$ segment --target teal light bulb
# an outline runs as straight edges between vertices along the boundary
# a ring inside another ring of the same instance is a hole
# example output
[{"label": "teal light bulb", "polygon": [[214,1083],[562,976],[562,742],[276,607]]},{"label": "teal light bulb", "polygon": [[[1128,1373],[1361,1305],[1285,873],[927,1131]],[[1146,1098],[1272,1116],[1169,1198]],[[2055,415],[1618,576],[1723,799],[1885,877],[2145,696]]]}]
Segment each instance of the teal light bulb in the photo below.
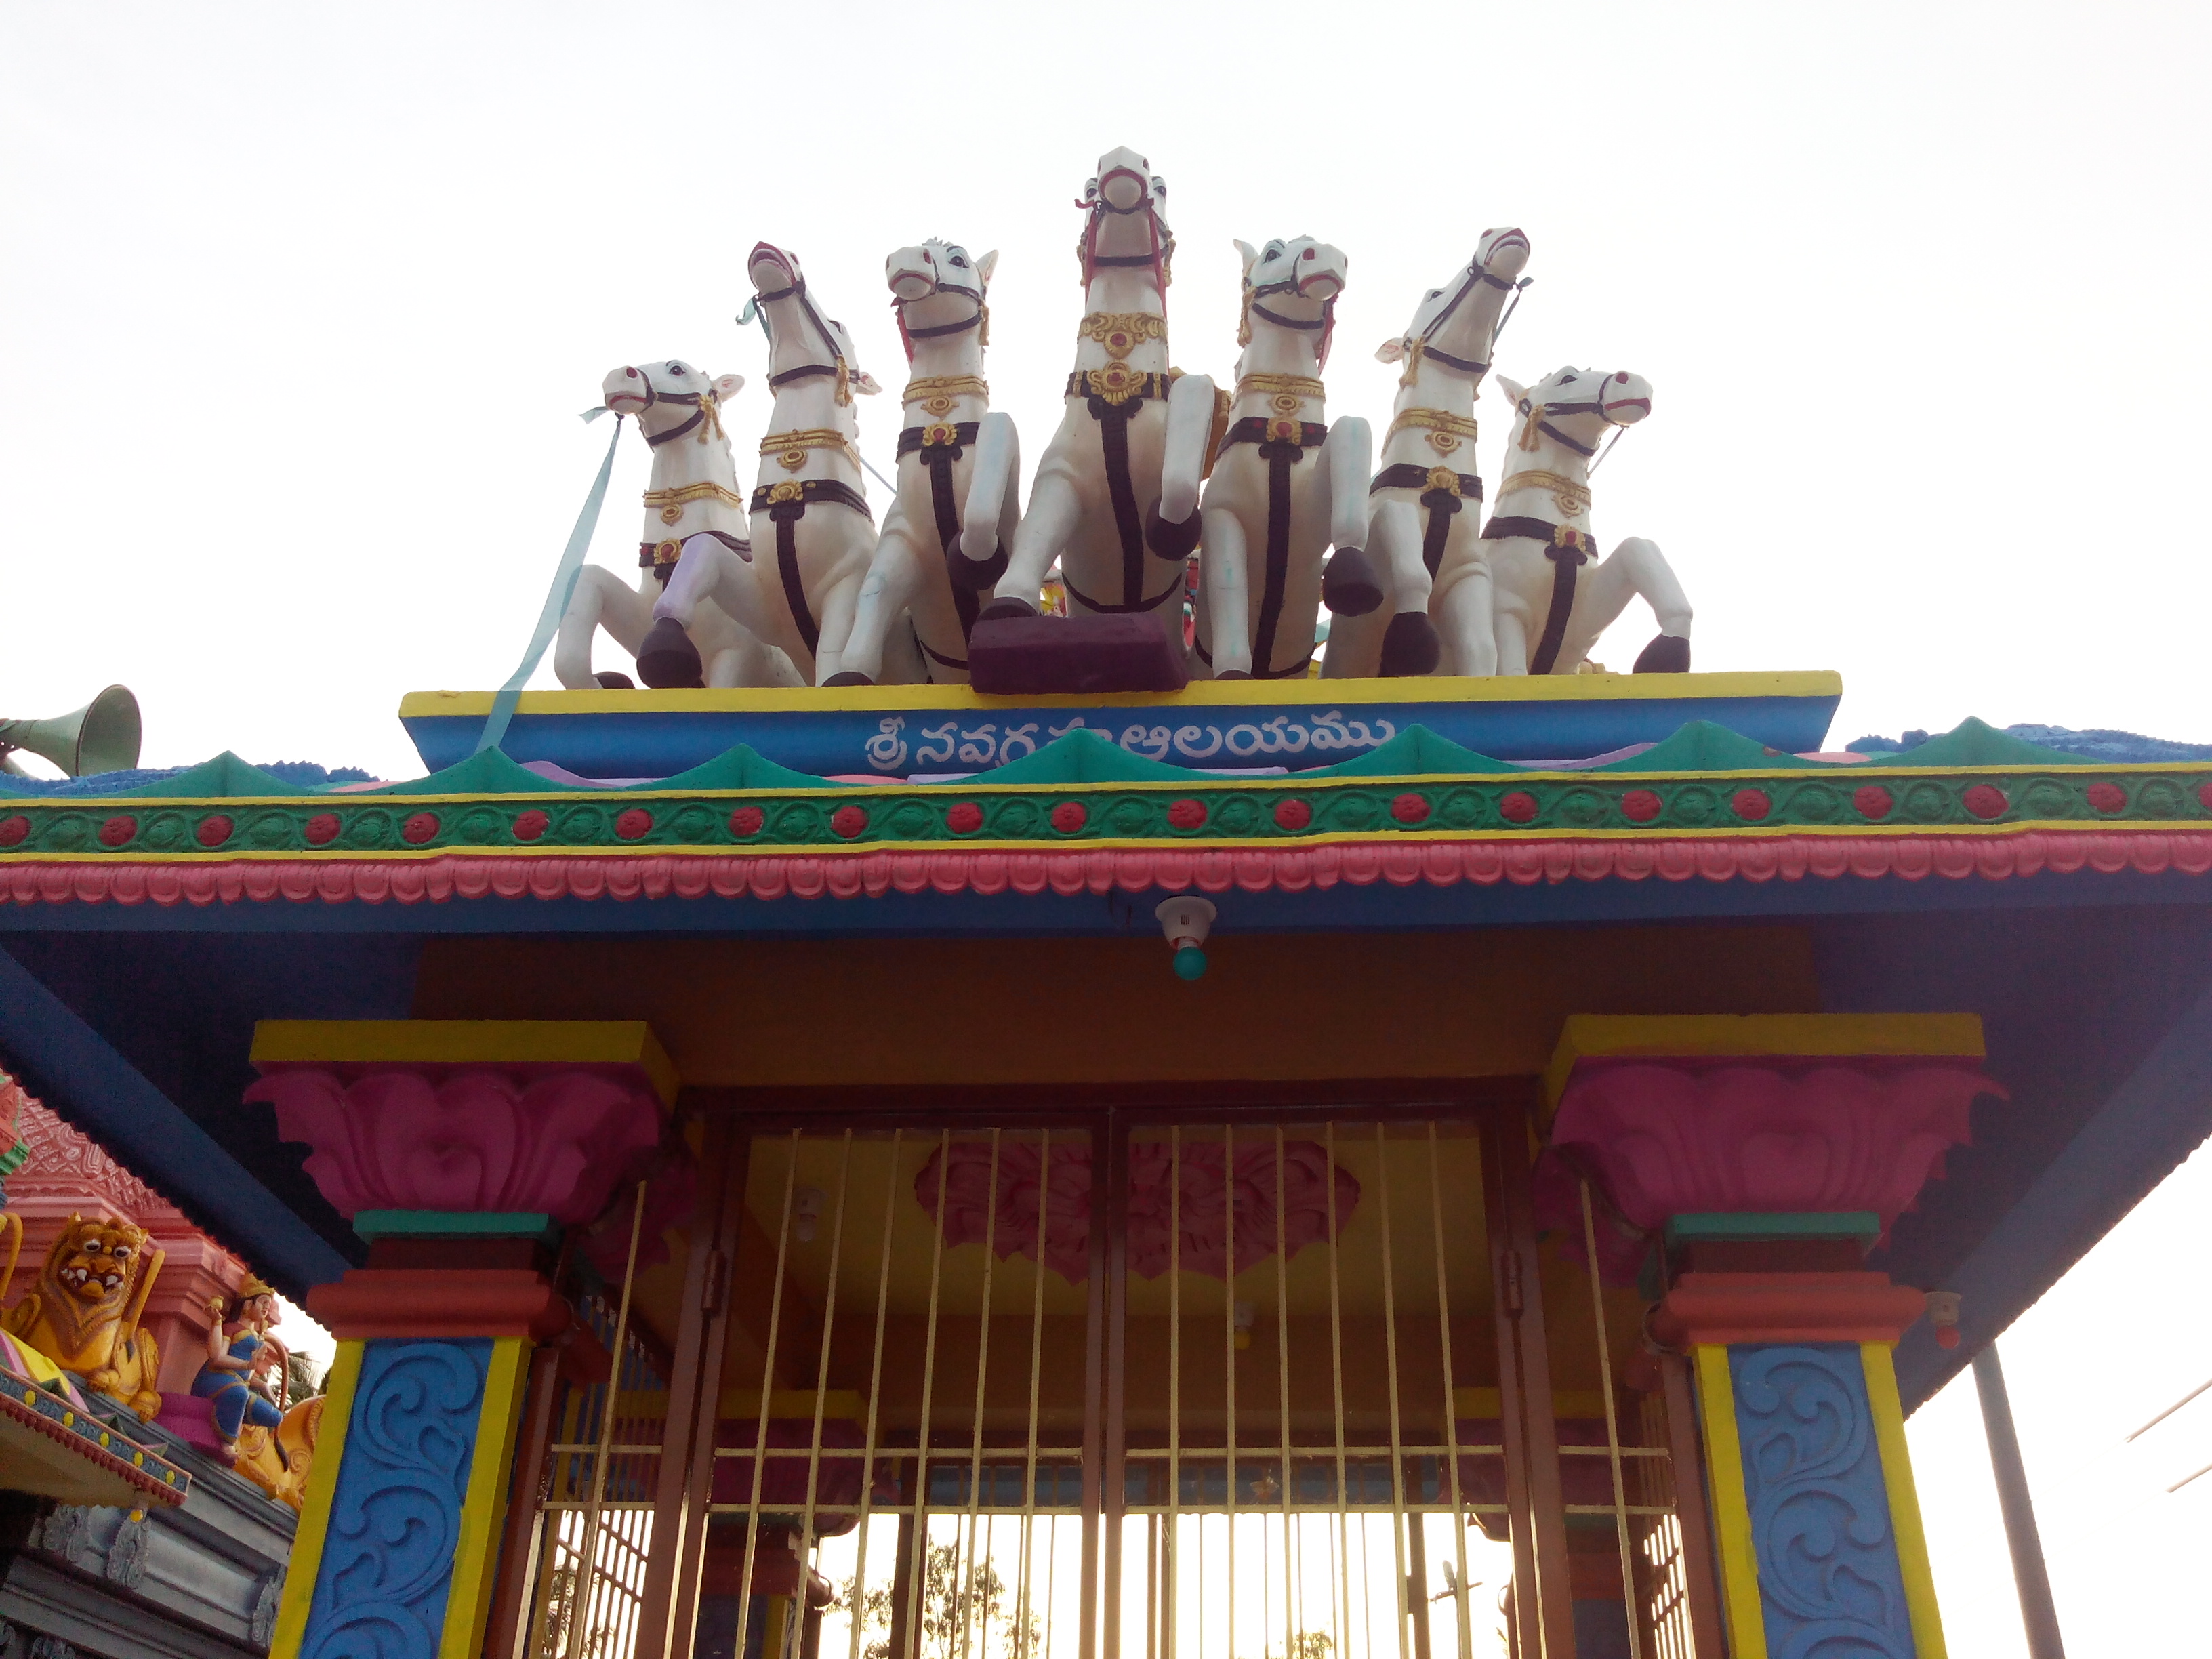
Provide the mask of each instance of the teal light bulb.
[{"label": "teal light bulb", "polygon": [[1174,956],[1174,969],[1178,976],[1186,981],[1195,981],[1203,975],[1207,968],[1207,959],[1203,950],[1195,945],[1187,945],[1178,948]]}]

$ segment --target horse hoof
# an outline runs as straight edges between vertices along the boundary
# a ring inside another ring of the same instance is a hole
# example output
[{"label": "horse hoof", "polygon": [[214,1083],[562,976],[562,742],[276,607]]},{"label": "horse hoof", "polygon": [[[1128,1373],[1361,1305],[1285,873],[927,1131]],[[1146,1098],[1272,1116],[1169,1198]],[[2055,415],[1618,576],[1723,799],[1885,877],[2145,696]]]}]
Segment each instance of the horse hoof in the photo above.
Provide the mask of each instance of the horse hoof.
[{"label": "horse hoof", "polygon": [[1214,677],[1217,681],[1249,680],[1253,677],[1249,671],[1230,669],[1218,672]]},{"label": "horse hoof", "polygon": [[1404,611],[1394,616],[1387,627],[1381,653],[1379,673],[1387,678],[1425,676],[1435,670],[1442,659],[1439,636],[1425,611]]},{"label": "horse hoof", "polygon": [[1035,617],[1040,614],[1036,607],[1020,599],[1012,597],[1002,597],[994,599],[980,612],[977,622],[1016,619]]},{"label": "horse hoof", "polygon": [[703,666],[697,650],[683,629],[673,618],[665,617],[654,622],[636,653],[636,666],[646,686],[656,689],[703,689]]},{"label": "horse hoof", "polygon": [[858,671],[842,671],[823,680],[820,684],[823,687],[861,686],[872,686],[875,683],[870,677]]},{"label": "horse hoof", "polygon": [[1689,672],[1691,665],[1691,646],[1689,639],[1662,634],[1649,643],[1635,660],[1632,671],[1636,673],[1681,673]]},{"label": "horse hoof", "polygon": [[1185,560],[1199,544],[1200,532],[1200,517],[1194,508],[1188,519],[1176,523],[1163,520],[1155,505],[1146,515],[1144,538],[1151,551],[1165,561]]},{"label": "horse hoof", "polygon": [[635,689],[635,682],[628,676],[617,671],[600,671],[594,674],[595,680],[602,689]]},{"label": "horse hoof", "polygon": [[1360,617],[1376,610],[1383,601],[1383,593],[1362,550],[1355,548],[1340,548],[1334,554],[1323,573],[1322,601],[1334,614]]},{"label": "horse hoof", "polygon": [[1009,562],[1008,550],[1002,543],[989,560],[979,561],[968,556],[963,550],[960,532],[956,532],[945,544],[945,554],[948,577],[956,586],[972,592],[981,592],[992,586],[1004,575]]}]

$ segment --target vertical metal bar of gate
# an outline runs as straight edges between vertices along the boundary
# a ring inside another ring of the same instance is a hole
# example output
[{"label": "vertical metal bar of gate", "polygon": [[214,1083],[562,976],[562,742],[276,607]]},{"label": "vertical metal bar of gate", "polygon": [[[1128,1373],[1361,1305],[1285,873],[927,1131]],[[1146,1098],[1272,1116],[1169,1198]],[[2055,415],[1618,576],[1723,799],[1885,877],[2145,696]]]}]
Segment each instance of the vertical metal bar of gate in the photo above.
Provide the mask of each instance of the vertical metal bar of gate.
[{"label": "vertical metal bar of gate", "polygon": [[1451,1503],[1456,1571],[1454,1600],[1459,1659],[1473,1659],[1472,1620],[1468,1605],[1468,1565],[1466,1549],[1467,1510],[1462,1490],[1456,1384],[1452,1339],[1447,1250],[1441,1186],[1441,1153],[1436,1121],[1426,1124],[1431,1218],[1437,1279],[1447,1463],[1443,1489]]},{"label": "vertical metal bar of gate", "polygon": [[1126,1522],[1127,1477],[1126,1420],[1127,1305],[1126,1251],[1128,1123],[1117,1115],[1107,1121],[1103,1147],[1094,1138],[1091,1154],[1094,1171],[1103,1158],[1106,1176],[1103,1212],[1093,1196],[1094,1231],[1105,1234],[1106,1347],[1103,1407],[1105,1419],[1102,1452],[1103,1552],[1103,1646],[1108,1659],[1119,1659],[1121,1646],[1122,1534]]}]

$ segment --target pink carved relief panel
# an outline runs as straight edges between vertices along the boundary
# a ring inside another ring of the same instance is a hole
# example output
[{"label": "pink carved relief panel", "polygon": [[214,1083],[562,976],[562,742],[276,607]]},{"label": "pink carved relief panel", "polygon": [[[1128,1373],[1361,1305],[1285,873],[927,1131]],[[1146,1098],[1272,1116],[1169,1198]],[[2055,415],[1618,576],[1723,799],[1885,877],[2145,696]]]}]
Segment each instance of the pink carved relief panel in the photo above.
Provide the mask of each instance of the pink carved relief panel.
[{"label": "pink carved relief panel", "polygon": [[[1360,1201],[1360,1183],[1346,1170],[1331,1166],[1324,1147],[1310,1140],[1285,1141],[1279,1158],[1271,1139],[1236,1148],[1232,1159],[1218,1141],[1185,1144],[1177,1160],[1166,1141],[1140,1141],[1131,1145],[1126,1246],[1128,1271],[1143,1279],[1155,1279],[1175,1267],[1219,1278],[1242,1273],[1280,1251],[1285,1260],[1333,1233],[1340,1232]],[[927,1212],[939,1215],[947,1244],[988,1243],[1000,1259],[1018,1255],[1036,1261],[1074,1283],[1088,1279],[1092,1195],[1091,1151],[1086,1144],[1054,1146],[1046,1157],[1036,1141],[1006,1139],[994,1150],[988,1142],[962,1141],[933,1154],[915,1180],[915,1197]]]}]

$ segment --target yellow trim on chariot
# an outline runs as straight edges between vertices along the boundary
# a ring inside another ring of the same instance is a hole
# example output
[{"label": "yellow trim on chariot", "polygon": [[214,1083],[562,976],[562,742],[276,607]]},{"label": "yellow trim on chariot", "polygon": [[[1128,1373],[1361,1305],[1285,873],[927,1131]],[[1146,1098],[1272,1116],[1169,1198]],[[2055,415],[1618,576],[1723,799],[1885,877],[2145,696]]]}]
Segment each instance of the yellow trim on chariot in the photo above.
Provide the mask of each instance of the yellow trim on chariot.
[{"label": "yellow trim on chariot", "polygon": [[475,1445],[462,1508],[438,1659],[475,1659],[483,1642],[490,1605],[517,1428],[527,1372],[526,1358],[532,1345],[526,1337],[495,1338],[485,1382]]},{"label": "yellow trim on chariot", "polygon": [[286,1583],[269,1649],[270,1659],[297,1659],[306,1633],[343,1460],[365,1346],[361,1340],[340,1340],[325,1386],[326,1395],[314,1462],[309,1469],[305,1499],[290,1557]]},{"label": "yellow trim on chariot", "polygon": [[[1777,671],[1677,674],[1444,677],[1419,679],[1305,679],[1195,682],[1176,692],[987,696],[965,686],[870,686],[674,690],[524,691],[515,711],[519,716],[664,714],[814,713],[929,710],[986,712],[1013,708],[1127,708],[1431,703],[1505,703],[1841,697],[1843,679],[1835,671]],[[399,708],[399,718],[488,717],[495,693],[441,690],[405,694]]]},{"label": "yellow trim on chariot", "polygon": [[650,1024],[642,1021],[546,1020],[264,1020],[257,1022],[249,1060],[257,1066],[276,1063],[523,1063],[610,1064],[634,1066],[645,1072],[664,1103],[672,1103],[681,1079]]},{"label": "yellow trim on chariot", "polygon": [[1901,1400],[1894,1376],[1893,1344],[1867,1341],[1860,1346],[1872,1417],[1887,1494],[1894,1541],[1917,1659],[1946,1659],[1947,1650],[1905,1433]]},{"label": "yellow trim on chariot", "polygon": [[1969,1013],[1860,1013],[1698,1014],[1638,1016],[1571,1015],[1567,1018],[1544,1079],[1547,1108],[1555,1107],[1576,1064],[1583,1059],[1621,1056],[1686,1057],[1767,1056],[1917,1056],[1982,1059],[1986,1054],[1980,1016]]},{"label": "yellow trim on chariot", "polygon": [[1767,1659],[1768,1653],[1755,1551],[1751,1528],[1728,1347],[1719,1345],[1698,1345],[1692,1351],[1697,1377],[1698,1402],[1705,1434],[1709,1492],[1722,1579],[1723,1600],[1733,1659]]}]

